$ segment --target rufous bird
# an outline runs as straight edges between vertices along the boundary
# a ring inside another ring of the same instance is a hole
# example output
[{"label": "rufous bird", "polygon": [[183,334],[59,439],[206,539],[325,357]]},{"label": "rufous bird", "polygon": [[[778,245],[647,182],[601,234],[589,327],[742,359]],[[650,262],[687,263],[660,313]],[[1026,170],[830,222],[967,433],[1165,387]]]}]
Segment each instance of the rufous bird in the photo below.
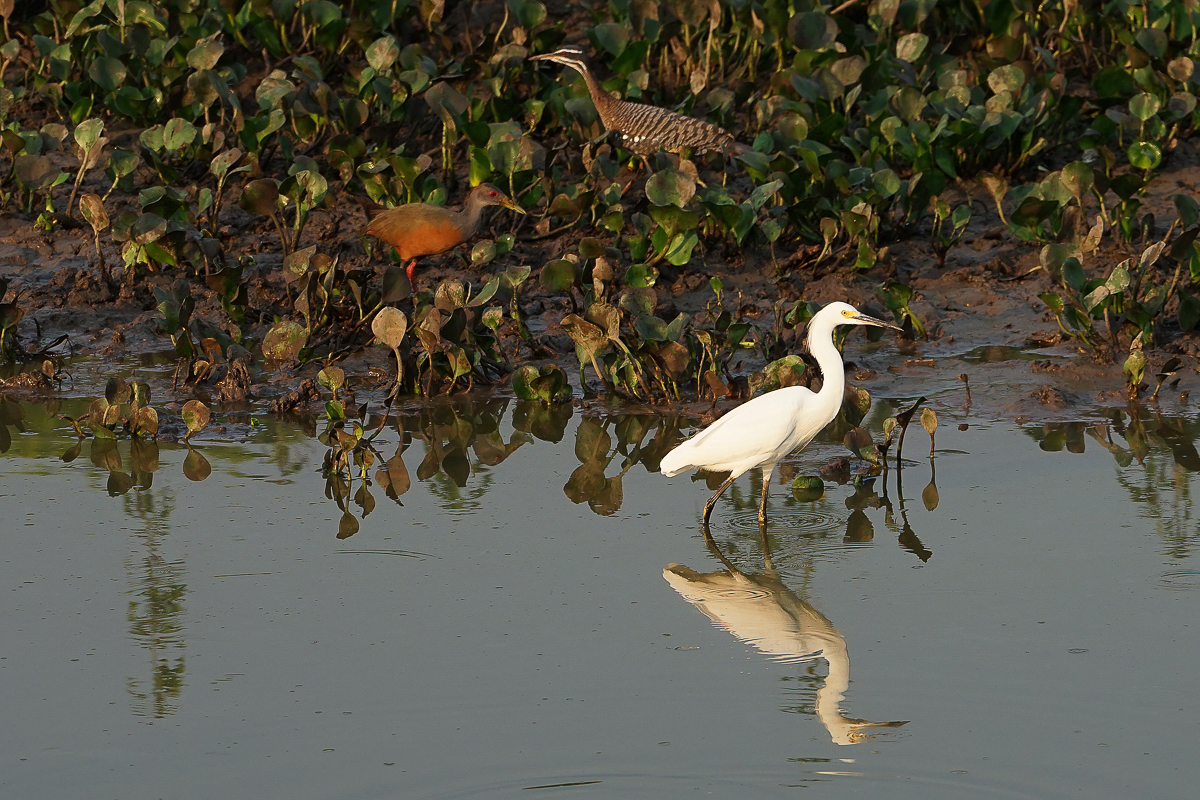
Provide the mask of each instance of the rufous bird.
[{"label": "rufous bird", "polygon": [[519,205],[494,186],[486,183],[471,189],[460,212],[445,207],[426,203],[406,204],[382,211],[371,218],[365,233],[376,236],[395,248],[401,259],[407,263],[406,272],[411,284],[417,260],[421,257],[443,253],[471,239],[481,227],[484,207],[499,205],[521,214],[526,213]]}]

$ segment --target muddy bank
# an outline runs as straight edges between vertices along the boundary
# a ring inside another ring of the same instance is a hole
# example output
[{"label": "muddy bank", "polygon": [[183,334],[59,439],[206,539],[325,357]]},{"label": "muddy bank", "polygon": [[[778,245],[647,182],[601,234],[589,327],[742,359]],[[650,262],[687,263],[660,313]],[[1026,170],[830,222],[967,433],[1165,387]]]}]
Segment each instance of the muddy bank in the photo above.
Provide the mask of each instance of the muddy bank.
[{"label": "muddy bank", "polygon": [[[750,323],[770,328],[776,302],[845,300],[878,315],[888,316],[875,290],[889,280],[912,288],[911,310],[923,322],[928,338],[899,338],[879,348],[863,348],[855,337],[847,349],[851,380],[884,397],[956,397],[969,385],[975,410],[987,417],[1014,419],[1070,419],[1090,409],[1126,402],[1125,354],[1105,345],[1092,351],[1064,334],[1039,294],[1060,288],[1039,264],[1040,246],[1019,241],[1002,225],[987,194],[970,185],[962,190],[973,202],[974,217],[964,237],[948,249],[941,264],[925,230],[889,244],[885,257],[871,271],[855,272],[833,258],[813,265],[817,249],[800,245],[732,254],[700,253],[684,268],[663,267],[656,286],[661,316],[701,312],[714,296],[708,279],[718,275],[725,284],[726,307],[736,304]],[[232,204],[223,231],[226,253],[243,259],[249,311],[237,328],[252,349],[215,356],[206,375],[181,375],[153,290],[169,288],[179,276],[168,272],[140,273],[126,282],[118,265],[111,284],[102,277],[90,229],[63,226],[49,232],[35,230],[31,215],[7,214],[0,218],[0,274],[8,280],[7,302],[15,302],[25,314],[14,330],[30,361],[4,369],[4,391],[28,393],[47,391],[39,382],[15,374],[40,370],[43,354],[65,359],[74,380],[55,391],[94,396],[106,376],[138,369],[153,382],[156,400],[178,402],[195,397],[210,402],[245,400],[261,407],[313,400],[303,386],[325,363],[267,365],[255,347],[276,318],[293,316],[274,230]],[[455,252],[422,260],[416,290],[430,290],[446,277],[481,285],[490,274],[517,264],[530,264],[534,275],[521,295],[521,308],[532,337],[525,342],[507,322],[498,332],[510,364],[554,360],[576,381],[578,365],[571,339],[557,323],[574,308],[570,297],[545,293],[535,281],[542,265],[576,246],[583,234],[571,232],[545,240],[519,235],[512,252],[475,271]],[[373,269],[378,281],[387,263],[362,235],[367,215],[356,205],[316,211],[301,240],[353,269]],[[1196,377],[1200,339],[1168,328],[1164,341],[1148,350],[1147,382],[1152,391],[1155,372],[1173,356],[1181,361],[1159,401],[1183,402]],[[360,402],[382,403],[395,362],[388,349],[377,346],[352,346],[337,358]],[[1153,182],[1145,201],[1165,230],[1172,216],[1171,195],[1197,182],[1194,152],[1182,145],[1170,172]],[[196,306],[192,316],[222,332],[231,328],[218,296],[197,276],[188,281]],[[1107,245],[1088,255],[1087,268],[1099,271],[1140,252],[1144,245]],[[761,369],[763,360],[744,350],[731,362],[731,372],[744,375]],[[498,215],[483,236],[503,234],[517,223]],[[121,264],[119,253],[102,239],[101,250],[109,266]],[[707,398],[694,407],[710,408]]]}]

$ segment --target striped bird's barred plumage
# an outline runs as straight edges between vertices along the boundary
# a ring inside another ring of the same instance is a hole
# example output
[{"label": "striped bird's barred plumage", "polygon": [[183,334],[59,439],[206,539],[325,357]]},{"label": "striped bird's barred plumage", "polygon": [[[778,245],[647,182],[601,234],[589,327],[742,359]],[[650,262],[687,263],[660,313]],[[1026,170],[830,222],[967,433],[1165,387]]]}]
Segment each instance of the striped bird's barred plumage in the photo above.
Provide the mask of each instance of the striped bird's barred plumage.
[{"label": "striped bird's barred plumage", "polygon": [[548,60],[573,68],[583,76],[602,123],[607,131],[619,134],[622,146],[639,155],[649,155],[661,150],[676,153],[689,147],[696,155],[719,150],[733,155],[750,150],[747,146],[736,141],[730,133],[715,125],[656,106],[619,100],[606,92],[591,73],[583,50],[574,46],[567,46],[550,53],[535,56],[530,60]]}]

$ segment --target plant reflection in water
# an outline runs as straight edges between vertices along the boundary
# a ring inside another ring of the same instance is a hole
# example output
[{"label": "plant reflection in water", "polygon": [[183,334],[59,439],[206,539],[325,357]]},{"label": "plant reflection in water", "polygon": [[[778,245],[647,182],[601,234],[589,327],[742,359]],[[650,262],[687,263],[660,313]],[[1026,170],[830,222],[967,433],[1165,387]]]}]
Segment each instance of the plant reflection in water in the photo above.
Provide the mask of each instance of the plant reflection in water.
[{"label": "plant reflection in water", "polygon": [[[1187,558],[1200,548],[1200,529],[1194,516],[1191,498],[1192,481],[1189,476],[1200,471],[1200,455],[1194,442],[1200,435],[1200,421],[1180,416],[1165,416],[1154,406],[1147,404],[1130,404],[1126,409],[1110,409],[1107,423],[1095,424],[1078,422],[1046,424],[1025,429],[1044,451],[1084,454],[1088,438],[1111,454],[1117,470],[1115,477],[1132,501],[1143,508],[1142,516],[1155,520],[1163,557],[1175,560]],[[1170,452],[1171,458],[1147,458],[1153,451],[1164,448]]]},{"label": "plant reflection in water", "polygon": [[168,561],[163,554],[163,542],[170,530],[175,501],[173,496],[140,491],[123,496],[125,514],[138,521],[140,529],[136,534],[143,549],[131,553],[125,562],[129,583],[127,615],[131,639],[144,649],[149,659],[149,678],[128,677],[127,684],[135,716],[161,719],[174,714],[185,683],[185,657],[184,604],[187,592],[183,560]]},{"label": "plant reflection in water", "polygon": [[[424,442],[424,454],[414,473],[417,481],[426,482],[445,510],[476,510],[494,483],[489,469],[498,466],[518,449],[537,440],[552,443],[562,442],[575,409],[570,403],[547,404],[496,398],[473,402],[465,397],[449,397],[427,404],[420,409],[373,418],[347,432],[330,427],[318,438],[330,448],[324,461],[325,493],[343,511],[338,537],[344,539],[359,531],[359,518],[364,518],[376,507],[372,488],[382,489],[387,497],[402,505],[401,497],[411,488],[412,478],[405,458],[414,442]],[[572,503],[586,503],[596,514],[609,515],[620,509],[623,500],[622,479],[627,471],[639,463],[656,472],[658,460],[678,441],[682,419],[648,415],[584,415],[575,431],[574,453],[580,462],[562,488]],[[378,435],[390,440],[392,432],[398,435],[395,451],[387,457],[374,444]],[[500,428],[511,407],[512,432],[506,439]],[[617,475],[605,474],[616,457],[621,457]]]}]

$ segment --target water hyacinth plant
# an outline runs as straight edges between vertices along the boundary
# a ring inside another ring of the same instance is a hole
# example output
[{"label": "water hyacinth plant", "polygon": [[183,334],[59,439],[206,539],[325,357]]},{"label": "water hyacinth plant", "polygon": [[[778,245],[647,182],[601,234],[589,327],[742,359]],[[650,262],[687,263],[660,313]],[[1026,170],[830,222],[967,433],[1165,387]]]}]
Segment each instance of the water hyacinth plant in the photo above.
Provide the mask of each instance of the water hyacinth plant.
[{"label": "water hyacinth plant", "polygon": [[[1200,12],[1161,3],[1095,12],[1092,4],[1002,2],[983,7],[889,1],[802,8],[716,0],[597,5],[588,18],[563,24],[538,0],[511,0],[469,48],[439,4],[197,4],[178,0],[15,7],[0,43],[0,196],[49,230],[80,213],[91,228],[101,277],[109,281],[105,251],[118,251],[128,286],[137,275],[166,272],[168,284],[158,284],[166,331],[181,357],[193,357],[186,293],[163,288],[180,279],[217,293],[225,318],[208,323],[242,337],[269,361],[338,358],[371,340],[371,321],[384,307],[405,305],[397,391],[431,394],[507,380],[512,364],[534,347],[523,307],[523,290],[566,298],[571,309],[556,319],[604,389],[639,400],[729,390],[732,353],[757,349],[767,364],[784,355],[772,326],[715,316],[665,314],[656,281],[761,247],[782,277],[825,268],[866,272],[887,261],[887,242],[922,228],[941,262],[973,222],[972,200],[988,196],[1012,235],[1050,249],[1043,265],[1065,284],[1047,304],[1073,336],[1095,342],[1096,321],[1115,348],[1126,325],[1154,347],[1164,319],[1195,325],[1197,272],[1190,247],[1196,212],[1178,201],[1178,235],[1160,257],[1103,275],[1102,285],[1067,262],[1107,239],[1143,247],[1165,239],[1143,204],[1172,146],[1196,126],[1194,39]],[[533,215],[469,252],[472,268],[498,275],[420,293],[385,265],[381,275],[345,233],[353,197],[388,205],[447,201],[464,187],[491,180]],[[584,79],[572,70],[546,69],[529,57],[584,42],[603,90],[726,128],[740,144],[736,152],[635,157],[607,139]],[[262,224],[268,250],[285,258],[283,299],[247,290],[260,255],[227,252],[230,229]],[[926,334],[909,305],[911,294],[895,279],[880,289],[895,317],[911,322],[916,335]],[[523,265],[522,243],[578,234],[561,256]],[[136,193],[137,203],[113,203],[113,192]]]}]

